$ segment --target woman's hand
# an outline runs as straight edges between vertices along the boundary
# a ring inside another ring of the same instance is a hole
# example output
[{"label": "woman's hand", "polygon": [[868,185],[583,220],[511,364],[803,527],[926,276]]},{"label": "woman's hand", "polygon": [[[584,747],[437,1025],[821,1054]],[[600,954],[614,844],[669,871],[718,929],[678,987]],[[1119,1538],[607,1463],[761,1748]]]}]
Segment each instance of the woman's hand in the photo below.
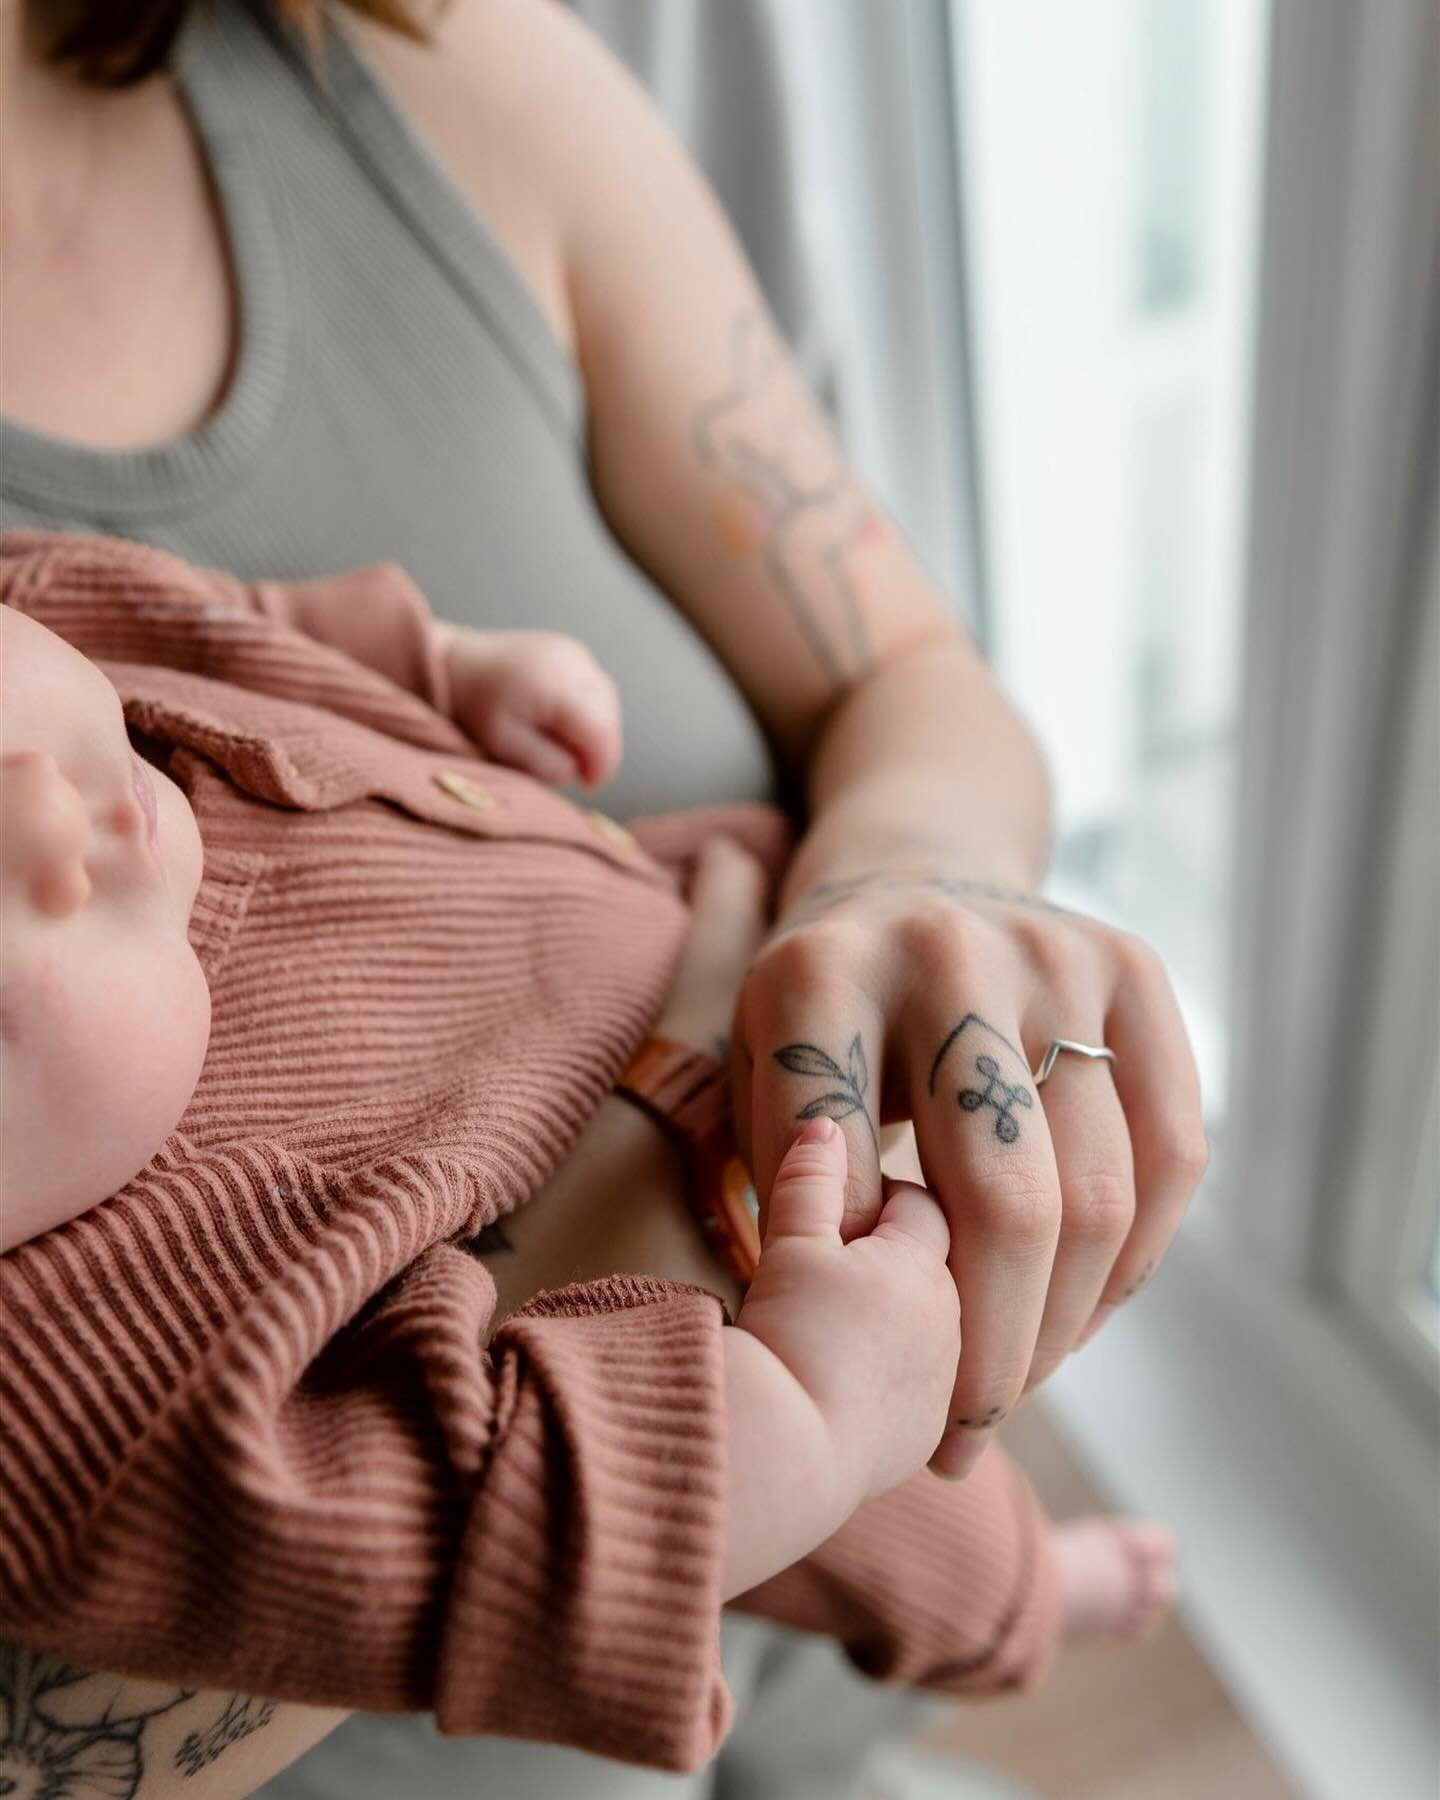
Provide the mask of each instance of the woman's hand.
[{"label": "woman's hand", "polygon": [[[799,1121],[824,1114],[837,1120],[847,1134],[851,1170],[845,1228],[848,1236],[870,1227],[881,1206],[877,1130],[882,1121],[912,1118],[925,1179],[944,1207],[951,1229],[950,1265],[961,1300],[963,1341],[948,1432],[931,1466],[950,1476],[967,1472],[1014,1401],[1044,1378],[1155,1272],[1206,1163],[1197,1074],[1173,995],[1157,958],[1137,940],[1028,894],[932,868],[894,868],[822,882],[799,900],[752,963],[736,1006],[732,1040],[738,1132],[764,1197]],[[1112,1048],[1115,1062],[1062,1055],[1042,1088],[1030,1073],[1057,1037]]]}]

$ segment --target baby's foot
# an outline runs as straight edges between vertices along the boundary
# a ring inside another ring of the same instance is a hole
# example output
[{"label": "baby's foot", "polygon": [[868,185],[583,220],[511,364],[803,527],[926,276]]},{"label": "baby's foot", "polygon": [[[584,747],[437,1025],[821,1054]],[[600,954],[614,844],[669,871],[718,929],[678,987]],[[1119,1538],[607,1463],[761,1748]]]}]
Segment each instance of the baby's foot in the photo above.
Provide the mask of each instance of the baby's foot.
[{"label": "baby's foot", "polygon": [[1067,1642],[1106,1637],[1127,1642],[1139,1641],[1156,1630],[1172,1606],[1178,1589],[1175,1573],[1176,1538],[1172,1531],[1155,1522],[1100,1515],[1066,1522],[1055,1527],[1055,1545],[1059,1571],[1062,1635]]}]

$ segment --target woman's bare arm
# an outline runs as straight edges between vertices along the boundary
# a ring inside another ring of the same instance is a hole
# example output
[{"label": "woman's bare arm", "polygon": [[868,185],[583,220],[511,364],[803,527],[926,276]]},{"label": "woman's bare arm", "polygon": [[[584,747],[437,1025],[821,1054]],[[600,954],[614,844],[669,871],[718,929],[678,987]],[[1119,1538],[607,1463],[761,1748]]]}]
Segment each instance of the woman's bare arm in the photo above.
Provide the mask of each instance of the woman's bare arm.
[{"label": "woman's bare arm", "polygon": [[12,1643],[0,1643],[0,1793],[104,1794],[118,1800],[224,1800],[249,1795],[319,1741],[348,1715],[342,1712],[92,1672]]},{"label": "woman's bare arm", "polygon": [[[1159,959],[1111,926],[1044,906],[1031,891],[1046,862],[1049,788],[1037,747],[936,588],[852,472],[767,315],[753,275],[705,182],[633,79],[568,10],[541,0],[472,0],[447,12],[433,51],[414,51],[404,93],[565,327],[585,380],[589,477],[617,539],[709,640],[804,783],[811,821],[780,896],[782,932],[758,954],[736,1006],[737,1127],[763,1198],[796,1122],[821,1098],[807,1069],[858,1070],[841,1117],[851,1148],[848,1230],[862,1230],[880,1206],[877,1124],[912,1119],[927,1177],[946,1210],[966,1333],[940,1465],[955,1475],[974,1465],[1000,1418],[1155,1272],[1206,1162],[1196,1067]],[[1060,1031],[1116,1055],[1039,1098],[1030,1071]]]}]

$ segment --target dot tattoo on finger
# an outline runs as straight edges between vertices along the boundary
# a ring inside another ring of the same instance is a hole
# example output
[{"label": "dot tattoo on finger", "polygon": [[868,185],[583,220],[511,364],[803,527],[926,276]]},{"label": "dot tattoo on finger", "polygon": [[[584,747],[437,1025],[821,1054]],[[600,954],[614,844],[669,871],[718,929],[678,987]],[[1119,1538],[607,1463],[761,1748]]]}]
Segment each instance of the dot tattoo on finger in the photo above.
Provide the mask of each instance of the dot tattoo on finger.
[{"label": "dot tattoo on finger", "polygon": [[1140,1273],[1132,1283],[1122,1291],[1122,1299],[1129,1299],[1143,1287],[1153,1273],[1156,1265],[1153,1258],[1146,1262]]},{"label": "dot tattoo on finger", "polygon": [[976,1430],[988,1430],[998,1425],[1006,1416],[1005,1409],[997,1405],[993,1407],[985,1414],[977,1416],[961,1416],[954,1420],[954,1427]]}]

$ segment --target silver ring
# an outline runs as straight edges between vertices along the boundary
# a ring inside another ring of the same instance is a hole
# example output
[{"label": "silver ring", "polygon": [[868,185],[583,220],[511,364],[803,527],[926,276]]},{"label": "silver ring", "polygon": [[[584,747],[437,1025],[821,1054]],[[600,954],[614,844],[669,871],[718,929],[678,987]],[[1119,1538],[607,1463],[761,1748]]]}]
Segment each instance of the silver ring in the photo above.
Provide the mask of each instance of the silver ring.
[{"label": "silver ring", "polygon": [[1091,1059],[1107,1060],[1113,1063],[1116,1059],[1114,1051],[1105,1045],[1093,1046],[1066,1039],[1054,1039],[1049,1045],[1034,1076],[1035,1083],[1037,1087],[1045,1082],[1052,1072],[1056,1062],[1062,1053],[1069,1052]]}]

